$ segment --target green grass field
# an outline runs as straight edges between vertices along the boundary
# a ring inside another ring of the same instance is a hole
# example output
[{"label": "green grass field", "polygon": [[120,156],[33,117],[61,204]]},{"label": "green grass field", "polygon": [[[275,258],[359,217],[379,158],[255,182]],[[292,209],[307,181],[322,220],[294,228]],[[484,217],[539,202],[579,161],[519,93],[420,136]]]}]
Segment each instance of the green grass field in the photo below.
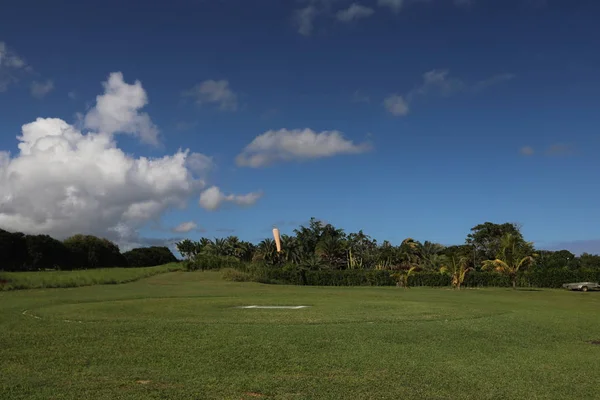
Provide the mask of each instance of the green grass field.
[{"label": "green grass field", "polygon": [[[600,398],[600,346],[587,343],[600,338],[600,292],[579,293],[556,290],[519,291],[492,289],[453,291],[448,289],[375,287],[298,287],[225,282],[218,272],[170,272],[127,284],[0,292],[0,399],[431,399],[531,399]],[[235,308],[246,305],[308,305],[312,307],[298,310]]]},{"label": "green grass field", "polygon": [[0,272],[0,290],[11,290],[45,288],[63,288],[96,285],[101,284],[114,284],[130,282],[158,274],[180,270],[184,269],[183,264],[179,263],[172,263],[161,266],[138,268],[107,268],[83,270],[65,271],[8,272]]}]

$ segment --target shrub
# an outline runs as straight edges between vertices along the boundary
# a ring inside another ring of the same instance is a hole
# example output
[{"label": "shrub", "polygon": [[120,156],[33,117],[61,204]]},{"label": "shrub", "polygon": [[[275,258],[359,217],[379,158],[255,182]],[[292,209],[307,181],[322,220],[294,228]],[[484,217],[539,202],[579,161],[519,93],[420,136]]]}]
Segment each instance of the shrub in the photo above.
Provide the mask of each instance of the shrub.
[{"label": "shrub", "polygon": [[228,256],[219,256],[207,254],[198,254],[190,260],[186,260],[184,263],[186,270],[190,271],[205,270],[218,270],[224,268],[233,268],[243,270],[243,262],[234,257]]},{"label": "shrub", "polygon": [[127,261],[128,266],[133,267],[147,267],[161,265],[173,262],[177,262],[176,258],[168,247],[162,246],[163,247],[155,246],[142,248],[136,248],[126,252],[123,255]]}]

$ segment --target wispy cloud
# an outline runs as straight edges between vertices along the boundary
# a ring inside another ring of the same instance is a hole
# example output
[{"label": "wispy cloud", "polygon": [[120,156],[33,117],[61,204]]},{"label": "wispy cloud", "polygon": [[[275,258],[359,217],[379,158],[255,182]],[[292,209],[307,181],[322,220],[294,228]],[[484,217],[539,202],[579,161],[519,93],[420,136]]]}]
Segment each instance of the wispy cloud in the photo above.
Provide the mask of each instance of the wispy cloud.
[{"label": "wispy cloud", "polygon": [[295,24],[297,28],[298,33],[304,36],[308,36],[312,34],[314,21],[317,16],[319,12],[315,6],[311,4],[301,9],[295,10],[293,19]]},{"label": "wispy cloud", "polygon": [[[561,143],[557,143],[547,147],[543,154],[548,157],[562,157],[574,155],[576,153],[575,149],[572,145]],[[519,149],[519,154],[526,156],[531,156],[535,154],[535,149],[530,146],[524,146]]]},{"label": "wispy cloud", "polygon": [[39,82],[35,81],[31,83],[30,90],[31,94],[34,98],[41,99],[44,97],[54,89],[54,84],[52,80],[48,80],[45,82]]},{"label": "wispy cloud", "polygon": [[0,41],[0,92],[6,91],[11,84],[18,82],[20,75],[24,72],[31,71],[31,67],[28,66],[24,59],[15,52],[4,42]]},{"label": "wispy cloud", "polygon": [[475,92],[479,92],[488,88],[495,85],[505,82],[509,81],[515,78],[516,76],[515,74],[508,73],[498,74],[486,79],[476,82],[471,89]]},{"label": "wispy cloud", "polygon": [[470,84],[459,78],[451,76],[447,69],[435,69],[425,72],[422,76],[422,82],[404,95],[396,94],[389,95],[384,101],[383,105],[390,113],[396,116],[404,116],[408,114],[411,104],[419,97],[435,95],[436,96],[447,97],[461,92],[478,93],[485,89],[497,84],[508,81],[514,78],[514,74],[499,74]]},{"label": "wispy cloud", "polygon": [[574,154],[574,148],[570,145],[561,143],[557,143],[552,145],[547,148],[545,154],[549,156],[559,157],[562,156],[569,156]]},{"label": "wispy cloud", "polygon": [[199,200],[199,205],[203,208],[209,211],[215,211],[221,208],[225,203],[234,204],[240,206],[246,207],[254,205],[263,195],[262,191],[249,193],[242,195],[238,195],[232,194],[226,195],[216,186],[212,186],[201,193]]},{"label": "wispy cloud", "polygon": [[449,76],[449,70],[436,70],[438,69],[425,72],[422,77],[423,81],[421,85],[409,92],[406,97],[410,101],[414,97],[418,95],[439,94],[437,95],[448,96],[465,89],[466,85],[461,79]]},{"label": "wispy cloud", "polygon": [[387,7],[391,9],[394,13],[398,13],[400,11],[404,4],[404,0],[378,0],[378,5],[382,7]]},{"label": "wispy cloud", "polygon": [[386,110],[390,113],[395,116],[403,116],[407,115],[409,111],[409,107],[407,101],[401,95],[393,94],[384,99],[383,104]]},{"label": "wispy cloud", "polygon": [[519,153],[524,156],[529,156],[533,155],[535,151],[534,150],[531,146],[524,146],[519,149]]},{"label": "wispy cloud", "polygon": [[190,130],[194,128],[198,125],[198,122],[196,121],[188,122],[184,121],[180,121],[176,123],[175,128],[180,131],[185,131]]},{"label": "wispy cloud", "polygon": [[228,80],[207,80],[182,93],[186,96],[195,98],[197,104],[201,105],[208,104],[217,104],[220,110],[227,111],[236,111],[238,108],[238,96],[230,87]]},{"label": "wispy cloud", "polygon": [[337,12],[336,15],[337,20],[344,22],[351,22],[359,19],[366,18],[374,14],[374,9],[356,3],[352,3],[347,9],[344,9]]},{"label": "wispy cloud", "polygon": [[172,229],[172,232],[177,233],[188,233],[192,231],[197,229],[198,227],[196,223],[192,221],[187,221],[189,222],[184,222],[180,224]]},{"label": "wispy cloud", "polygon": [[340,131],[325,131],[318,133],[310,129],[297,129],[293,130],[281,129],[267,131],[254,139],[236,158],[237,165],[256,168],[267,166],[276,162],[313,159],[329,157],[344,154],[358,154],[368,151],[372,148],[368,143],[356,144],[345,138]]},{"label": "wispy cloud", "polygon": [[362,93],[358,90],[353,93],[352,100],[354,102],[360,103],[361,102],[369,103],[370,101],[370,96],[367,95]]}]

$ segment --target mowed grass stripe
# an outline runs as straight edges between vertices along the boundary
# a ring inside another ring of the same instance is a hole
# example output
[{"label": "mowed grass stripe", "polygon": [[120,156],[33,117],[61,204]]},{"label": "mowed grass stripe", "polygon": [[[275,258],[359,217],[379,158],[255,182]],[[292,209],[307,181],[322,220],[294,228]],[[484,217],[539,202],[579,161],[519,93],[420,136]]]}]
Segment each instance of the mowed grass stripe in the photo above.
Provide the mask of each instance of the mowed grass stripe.
[{"label": "mowed grass stripe", "polygon": [[[173,272],[122,285],[6,292],[0,293],[0,399],[162,399],[231,399],[262,398],[285,399],[407,399],[534,399],[595,398],[600,368],[600,347],[585,342],[600,337],[600,293],[575,293],[554,290],[518,291],[503,289],[468,290],[372,288],[276,286],[222,281],[217,273]],[[305,309],[235,309],[236,305],[312,305]],[[42,320],[21,315],[26,308]],[[80,324],[66,323],[63,319],[84,321]]]}]

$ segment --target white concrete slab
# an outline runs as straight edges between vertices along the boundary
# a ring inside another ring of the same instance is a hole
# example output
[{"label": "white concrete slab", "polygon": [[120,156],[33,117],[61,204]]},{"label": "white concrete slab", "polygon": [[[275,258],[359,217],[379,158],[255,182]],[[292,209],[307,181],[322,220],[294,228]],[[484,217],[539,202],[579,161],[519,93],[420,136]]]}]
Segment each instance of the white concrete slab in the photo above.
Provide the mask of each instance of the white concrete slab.
[{"label": "white concrete slab", "polygon": [[262,306],[253,305],[249,306],[242,306],[238,308],[249,309],[300,309],[310,307],[308,306],[303,305],[297,306]]}]

